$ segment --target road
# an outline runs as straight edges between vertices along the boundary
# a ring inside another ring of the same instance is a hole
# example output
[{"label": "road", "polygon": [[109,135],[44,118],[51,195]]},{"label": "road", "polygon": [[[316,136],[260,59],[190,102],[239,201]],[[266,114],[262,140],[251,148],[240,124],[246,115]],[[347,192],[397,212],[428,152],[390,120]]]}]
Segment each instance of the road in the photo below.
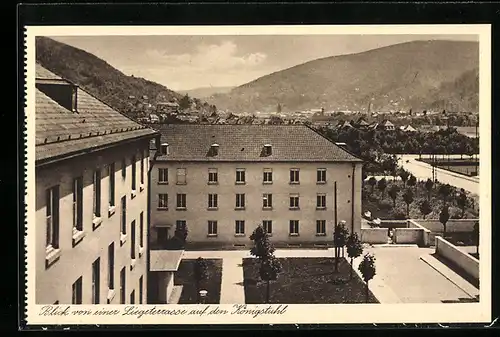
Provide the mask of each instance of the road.
[{"label": "road", "polygon": [[[459,188],[462,188],[474,194],[479,195],[479,177],[468,177],[442,169],[436,168],[436,177],[439,182],[446,183]],[[402,167],[413,174],[417,179],[422,180],[432,179],[432,169],[431,165],[425,163],[417,160],[419,156],[417,155],[398,155],[399,163]]]}]

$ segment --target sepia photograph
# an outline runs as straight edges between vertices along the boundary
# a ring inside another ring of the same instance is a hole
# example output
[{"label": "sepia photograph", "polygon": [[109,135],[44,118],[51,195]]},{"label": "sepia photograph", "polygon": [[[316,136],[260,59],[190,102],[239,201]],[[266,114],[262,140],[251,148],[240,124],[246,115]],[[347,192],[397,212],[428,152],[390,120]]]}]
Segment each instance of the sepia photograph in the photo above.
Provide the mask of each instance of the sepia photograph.
[{"label": "sepia photograph", "polygon": [[[119,315],[133,315],[145,320],[134,324],[167,323],[216,323],[267,323],[292,322],[307,310],[308,322],[376,322],[386,309],[385,321],[419,315],[432,319],[489,320],[491,240],[490,177],[490,87],[489,32],[488,25],[408,26],[399,29],[388,26],[333,26],[285,27],[191,27],[27,27],[27,190],[28,322],[105,322],[131,324]],[[171,317],[174,310],[187,310],[183,318]],[[373,314],[353,316],[359,308]],[[193,316],[184,304],[198,310]]]}]

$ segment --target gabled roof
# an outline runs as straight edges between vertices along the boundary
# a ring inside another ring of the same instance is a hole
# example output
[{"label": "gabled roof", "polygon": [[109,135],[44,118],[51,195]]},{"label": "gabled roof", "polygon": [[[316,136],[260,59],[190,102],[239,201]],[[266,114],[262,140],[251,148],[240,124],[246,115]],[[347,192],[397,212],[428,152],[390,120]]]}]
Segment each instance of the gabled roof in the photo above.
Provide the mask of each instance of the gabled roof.
[{"label": "gabled roof", "polygon": [[[169,143],[169,155],[158,155],[157,160],[174,161],[223,161],[268,162],[272,161],[283,162],[309,162],[313,161],[322,162],[361,162],[361,160],[338,146],[309,127],[302,125],[199,125],[173,124],[171,125],[163,125],[159,130],[161,137],[161,143]],[[209,156],[210,146],[215,143],[219,144],[218,156]],[[263,155],[263,146],[269,143],[272,147],[272,154],[268,156]]]},{"label": "gabled roof", "polygon": [[394,126],[394,125],[391,121],[387,120],[385,120],[380,124],[383,126]]},{"label": "gabled roof", "polygon": [[[85,150],[95,149],[113,144],[146,136],[153,136],[157,132],[135,122],[107,105],[78,87],[77,92],[77,114],[62,106],[38,89],[36,89],[36,100],[35,104],[36,118],[36,164],[44,162],[63,158]],[[38,64],[36,64],[36,81],[44,81],[49,80],[70,83]]]}]

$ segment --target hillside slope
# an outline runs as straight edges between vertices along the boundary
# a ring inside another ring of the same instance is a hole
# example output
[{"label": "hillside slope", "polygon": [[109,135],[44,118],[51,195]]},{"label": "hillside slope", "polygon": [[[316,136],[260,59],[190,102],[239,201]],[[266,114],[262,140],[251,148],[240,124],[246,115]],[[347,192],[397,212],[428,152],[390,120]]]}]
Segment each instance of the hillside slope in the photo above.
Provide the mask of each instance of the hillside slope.
[{"label": "hillside slope", "polygon": [[371,110],[427,109],[431,107],[439,108],[448,98],[461,110],[477,110],[477,91],[474,92],[475,84],[474,70],[479,65],[479,50],[477,42],[450,41],[413,41],[354,54],[329,57],[312,61],[281,71],[270,74],[233,89],[230,93],[211,96],[208,100],[219,108],[237,111],[275,111],[277,104],[281,103],[284,112],[323,107],[328,110],[366,110],[372,100]]},{"label": "hillside slope", "polygon": [[182,94],[187,94],[192,97],[196,97],[201,99],[212,96],[216,94],[224,94],[229,92],[235,87],[200,87],[202,88],[197,88],[189,90],[180,90],[176,91]]},{"label": "hillside slope", "polygon": [[[175,100],[180,101],[183,95],[173,91],[162,85],[139,77],[127,76],[103,60],[85,51],[54,40],[46,37],[36,37],[36,59],[41,65],[60,76],[65,78],[77,84],[90,93],[114,108],[122,112],[133,116],[138,105],[145,101],[153,104],[157,101],[168,101]],[[195,98],[196,108],[202,110],[206,109],[207,105]],[[141,98],[147,96],[146,101]]]}]

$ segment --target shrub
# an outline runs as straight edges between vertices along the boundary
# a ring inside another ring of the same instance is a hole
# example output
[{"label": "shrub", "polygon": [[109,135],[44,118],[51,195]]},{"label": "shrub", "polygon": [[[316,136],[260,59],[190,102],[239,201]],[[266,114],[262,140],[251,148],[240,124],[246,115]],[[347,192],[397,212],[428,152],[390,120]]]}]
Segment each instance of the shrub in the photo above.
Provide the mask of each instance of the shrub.
[{"label": "shrub", "polygon": [[380,210],[384,210],[387,211],[391,210],[393,206],[392,203],[392,202],[385,200],[381,200],[378,202],[378,206]]}]

